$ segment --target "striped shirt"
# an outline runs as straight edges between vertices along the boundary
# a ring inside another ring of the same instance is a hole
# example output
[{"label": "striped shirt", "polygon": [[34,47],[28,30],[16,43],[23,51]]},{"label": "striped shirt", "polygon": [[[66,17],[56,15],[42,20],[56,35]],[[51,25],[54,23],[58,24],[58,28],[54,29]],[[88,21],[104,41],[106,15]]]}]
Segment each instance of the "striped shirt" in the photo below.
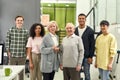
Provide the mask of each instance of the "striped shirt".
[{"label": "striped shirt", "polygon": [[6,50],[8,51],[9,50],[12,58],[13,57],[25,57],[26,56],[25,51],[26,53],[26,45],[28,37],[28,31],[27,30],[23,28],[19,29],[15,27],[12,27],[12,28],[8,30],[6,40]]}]

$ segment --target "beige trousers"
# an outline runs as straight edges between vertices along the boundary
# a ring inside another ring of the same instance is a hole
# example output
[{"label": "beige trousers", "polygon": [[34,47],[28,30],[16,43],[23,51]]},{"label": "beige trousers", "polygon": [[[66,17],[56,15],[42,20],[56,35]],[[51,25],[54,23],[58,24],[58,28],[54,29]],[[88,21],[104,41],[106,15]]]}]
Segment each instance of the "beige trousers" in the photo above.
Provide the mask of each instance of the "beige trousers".
[{"label": "beige trousers", "polygon": [[35,79],[39,80],[42,80],[42,75],[40,71],[40,61],[41,57],[40,54],[38,54],[32,53],[32,59],[34,67],[34,69],[32,70],[30,70],[30,80],[37,80]]}]

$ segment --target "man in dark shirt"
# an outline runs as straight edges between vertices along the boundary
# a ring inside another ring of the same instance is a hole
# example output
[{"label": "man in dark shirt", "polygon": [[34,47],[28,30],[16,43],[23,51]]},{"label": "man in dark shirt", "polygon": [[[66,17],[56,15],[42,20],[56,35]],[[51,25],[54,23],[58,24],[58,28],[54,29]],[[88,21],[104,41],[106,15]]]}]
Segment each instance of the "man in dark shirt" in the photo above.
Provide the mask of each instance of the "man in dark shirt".
[{"label": "man in dark shirt", "polygon": [[90,80],[90,64],[92,64],[92,58],[94,55],[95,45],[94,32],[90,27],[85,25],[86,19],[86,15],[82,13],[83,14],[79,14],[78,16],[78,20],[79,24],[76,28],[75,30],[75,34],[81,37],[83,42],[84,48],[84,57],[82,65],[84,69],[85,79],[86,80]]}]

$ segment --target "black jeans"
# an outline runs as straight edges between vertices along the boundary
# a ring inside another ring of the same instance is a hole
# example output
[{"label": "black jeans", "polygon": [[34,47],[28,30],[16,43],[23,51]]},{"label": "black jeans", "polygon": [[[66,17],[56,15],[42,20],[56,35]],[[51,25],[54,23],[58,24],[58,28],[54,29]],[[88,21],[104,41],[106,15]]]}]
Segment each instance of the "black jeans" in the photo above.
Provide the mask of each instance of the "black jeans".
[{"label": "black jeans", "polygon": [[53,80],[54,79],[55,71],[50,72],[52,73],[42,73],[43,77],[43,80]]}]

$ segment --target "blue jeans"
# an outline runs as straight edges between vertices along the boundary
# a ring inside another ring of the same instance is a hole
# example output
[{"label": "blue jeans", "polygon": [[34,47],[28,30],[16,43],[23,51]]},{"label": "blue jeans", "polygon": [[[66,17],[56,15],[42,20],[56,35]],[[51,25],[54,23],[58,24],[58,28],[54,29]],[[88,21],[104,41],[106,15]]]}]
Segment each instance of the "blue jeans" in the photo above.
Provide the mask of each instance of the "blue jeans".
[{"label": "blue jeans", "polygon": [[99,69],[99,73],[101,78],[101,80],[109,80],[109,75],[110,71],[108,70],[104,70],[100,68],[97,69]]},{"label": "blue jeans", "polygon": [[91,80],[90,77],[90,65],[87,60],[87,58],[84,58],[83,61],[82,65],[84,70],[85,78],[85,80]]}]

